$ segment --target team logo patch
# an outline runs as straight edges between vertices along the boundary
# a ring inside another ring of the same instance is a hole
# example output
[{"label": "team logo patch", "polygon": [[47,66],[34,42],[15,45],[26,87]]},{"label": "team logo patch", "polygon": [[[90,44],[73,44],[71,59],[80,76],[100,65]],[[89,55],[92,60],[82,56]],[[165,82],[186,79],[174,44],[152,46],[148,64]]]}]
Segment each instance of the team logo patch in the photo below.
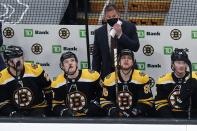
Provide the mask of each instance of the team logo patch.
[{"label": "team logo patch", "polygon": [[117,96],[117,101],[118,105],[121,110],[128,110],[132,105],[132,100],[133,98],[131,93],[127,91],[122,91],[118,93]]},{"label": "team logo patch", "polygon": [[70,35],[70,31],[66,28],[61,28],[59,31],[59,36],[63,39],[67,39]]},{"label": "team logo patch", "polygon": [[145,45],[143,48],[143,52],[146,56],[150,56],[154,53],[154,49],[153,46],[149,45]]},{"label": "team logo patch", "polygon": [[33,93],[30,89],[26,87],[21,87],[23,88],[18,88],[18,89],[14,91],[13,96],[14,100],[16,104],[17,105],[21,107],[26,107],[30,106],[33,100]]},{"label": "team logo patch", "polygon": [[176,87],[175,88],[171,93],[170,92],[169,99],[168,97],[171,107],[172,107],[176,109],[180,109],[180,107],[178,105],[178,100],[180,100],[180,90],[181,86],[180,85]]},{"label": "team logo patch", "polygon": [[87,100],[85,96],[82,92],[76,91],[74,92],[72,92],[68,94],[68,103],[71,110],[76,111],[80,111],[81,110],[86,106]]},{"label": "team logo patch", "polygon": [[181,38],[182,34],[180,30],[178,29],[173,29],[170,33],[171,38],[174,40],[179,40]]},{"label": "team logo patch", "polygon": [[5,29],[4,27],[3,34],[6,38],[12,38],[14,35],[14,30],[10,27],[6,27]]},{"label": "team logo patch", "polygon": [[33,44],[31,48],[32,52],[36,55],[38,55],[42,53],[43,49],[41,45],[41,44],[36,43],[34,44]]}]

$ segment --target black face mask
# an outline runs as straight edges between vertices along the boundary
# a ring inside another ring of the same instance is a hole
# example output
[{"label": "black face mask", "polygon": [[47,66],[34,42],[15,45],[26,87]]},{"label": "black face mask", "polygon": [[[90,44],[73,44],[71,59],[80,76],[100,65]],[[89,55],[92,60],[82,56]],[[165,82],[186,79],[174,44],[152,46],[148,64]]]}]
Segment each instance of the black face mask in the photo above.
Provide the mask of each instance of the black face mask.
[{"label": "black face mask", "polygon": [[113,27],[115,23],[116,24],[118,20],[118,18],[110,18],[112,19],[108,19],[107,22],[111,27]]}]

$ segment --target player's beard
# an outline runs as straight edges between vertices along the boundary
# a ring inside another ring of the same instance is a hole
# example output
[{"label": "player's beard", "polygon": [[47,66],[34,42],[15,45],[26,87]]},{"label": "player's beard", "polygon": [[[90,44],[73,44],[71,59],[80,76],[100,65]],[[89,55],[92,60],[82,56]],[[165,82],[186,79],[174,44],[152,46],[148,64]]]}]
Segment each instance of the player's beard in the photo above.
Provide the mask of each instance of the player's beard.
[{"label": "player's beard", "polygon": [[[73,71],[69,70],[71,71],[68,71],[68,75],[74,75],[76,72],[78,68],[78,67],[77,65]],[[72,66],[72,68],[73,68],[73,67]]]},{"label": "player's beard", "polygon": [[120,65],[121,69],[121,70],[128,71],[132,68],[133,65],[131,64],[130,66],[126,66],[123,64],[124,65]]}]

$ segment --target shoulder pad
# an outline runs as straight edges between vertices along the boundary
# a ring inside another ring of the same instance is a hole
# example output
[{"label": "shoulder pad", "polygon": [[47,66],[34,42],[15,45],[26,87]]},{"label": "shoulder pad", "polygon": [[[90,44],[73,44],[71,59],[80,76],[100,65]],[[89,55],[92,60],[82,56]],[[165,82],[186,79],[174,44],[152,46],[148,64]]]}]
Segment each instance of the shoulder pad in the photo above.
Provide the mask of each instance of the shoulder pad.
[{"label": "shoulder pad", "polygon": [[90,82],[98,80],[100,78],[100,74],[96,71],[88,69],[82,69],[82,73],[81,78],[88,80],[86,81],[92,81]]},{"label": "shoulder pad", "polygon": [[132,78],[133,82],[137,84],[144,84],[148,82],[149,80],[149,76],[148,75],[144,73],[139,70],[134,70]]},{"label": "shoulder pad", "polygon": [[2,85],[6,84],[11,81],[15,79],[9,74],[9,73],[6,67],[5,69],[0,72],[0,85]]},{"label": "shoulder pad", "polygon": [[197,79],[197,72],[192,72],[192,78],[193,78]]},{"label": "shoulder pad", "polygon": [[64,73],[63,73],[59,75],[58,75],[54,81],[52,82],[51,87],[53,88],[57,88],[61,87],[61,86],[66,84],[66,79],[64,77]]},{"label": "shoulder pad", "polygon": [[157,84],[163,84],[174,83],[174,81],[172,77],[171,73],[168,73],[160,77],[159,78],[157,82]]},{"label": "shoulder pad", "polygon": [[25,73],[32,74],[36,76],[38,76],[43,72],[43,68],[38,64],[26,63],[24,63],[25,69],[26,67]]},{"label": "shoulder pad", "polygon": [[105,77],[104,82],[103,81],[104,86],[113,86],[115,83],[115,72],[113,72],[111,73]]}]

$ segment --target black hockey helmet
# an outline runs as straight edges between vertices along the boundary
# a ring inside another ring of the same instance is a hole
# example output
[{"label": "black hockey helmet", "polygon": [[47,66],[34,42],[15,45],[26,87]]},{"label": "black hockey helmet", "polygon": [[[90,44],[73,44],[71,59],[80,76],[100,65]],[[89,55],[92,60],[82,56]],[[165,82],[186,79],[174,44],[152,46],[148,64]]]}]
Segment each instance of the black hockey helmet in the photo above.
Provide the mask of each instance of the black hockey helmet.
[{"label": "black hockey helmet", "polygon": [[5,60],[8,60],[12,58],[16,58],[22,56],[23,56],[23,49],[22,51],[21,47],[17,46],[10,45],[12,46],[8,46],[4,52],[3,55]]},{"label": "black hockey helmet", "polygon": [[70,58],[75,58],[75,61],[78,62],[78,60],[76,56],[73,52],[66,52],[62,54],[60,58],[60,62],[63,63],[64,60]]},{"label": "black hockey helmet", "polygon": [[127,49],[123,49],[123,51],[122,49],[119,55],[118,60],[119,62],[120,60],[123,55],[127,55],[131,56],[133,61],[134,61],[134,54],[131,50]]},{"label": "black hockey helmet", "polygon": [[174,63],[174,61],[183,61],[187,63],[188,65],[189,63],[188,64],[189,60],[187,53],[186,54],[187,50],[186,49],[182,49],[176,48],[175,49],[172,54],[171,57],[171,62]]}]

